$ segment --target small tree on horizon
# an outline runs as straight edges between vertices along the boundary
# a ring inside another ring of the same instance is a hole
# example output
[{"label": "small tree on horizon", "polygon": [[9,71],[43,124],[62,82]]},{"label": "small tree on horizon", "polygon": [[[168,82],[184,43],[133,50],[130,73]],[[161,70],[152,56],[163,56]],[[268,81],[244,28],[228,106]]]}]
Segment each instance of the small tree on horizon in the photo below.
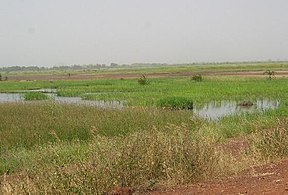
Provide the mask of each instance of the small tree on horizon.
[{"label": "small tree on horizon", "polygon": [[273,76],[274,78],[275,75],[275,71],[267,70],[262,74],[268,75],[268,79],[271,80]]}]

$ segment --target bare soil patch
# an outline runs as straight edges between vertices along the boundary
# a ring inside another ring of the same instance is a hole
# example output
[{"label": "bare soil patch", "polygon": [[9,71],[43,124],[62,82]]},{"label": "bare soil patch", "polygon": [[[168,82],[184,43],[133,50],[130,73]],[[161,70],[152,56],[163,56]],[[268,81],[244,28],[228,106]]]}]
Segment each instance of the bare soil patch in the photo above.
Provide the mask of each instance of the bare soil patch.
[{"label": "bare soil patch", "polygon": [[288,194],[288,160],[284,160],[276,163],[271,163],[264,165],[256,167],[252,167],[245,171],[239,174],[239,176],[230,178],[226,178],[214,181],[210,181],[191,185],[187,186],[178,187],[170,189],[159,189],[155,191],[150,192],[147,194],[154,195],[168,195],[203,194]]},{"label": "bare soil patch", "polygon": [[[236,195],[245,194],[288,194],[288,159],[281,161],[253,167],[249,167],[249,168],[243,171],[236,176],[223,178],[194,184],[186,186],[180,186],[172,188],[157,188],[153,191],[147,193],[147,195],[179,195],[202,194],[224,194],[238,194]],[[240,138],[235,138],[226,143],[217,146],[225,152],[230,153],[237,158],[237,156],[247,149],[249,145],[247,139],[239,137]]]},{"label": "bare soil patch", "polygon": [[[138,73],[112,73],[114,74],[106,73],[97,73],[93,74],[71,74],[70,76],[67,74],[55,74],[39,75],[35,74],[19,75],[10,75],[8,79],[11,80],[87,80],[103,78],[138,78],[142,76],[142,74]],[[179,72],[169,73],[165,72],[155,73],[150,73],[144,74],[148,77],[161,77],[182,76],[191,76],[197,73],[198,74],[210,76],[213,75],[226,75],[253,76],[258,76],[267,77],[267,75],[263,75],[263,71],[205,71],[201,72],[197,71],[199,72]],[[288,71],[277,71],[275,76],[278,77],[288,76]]]}]

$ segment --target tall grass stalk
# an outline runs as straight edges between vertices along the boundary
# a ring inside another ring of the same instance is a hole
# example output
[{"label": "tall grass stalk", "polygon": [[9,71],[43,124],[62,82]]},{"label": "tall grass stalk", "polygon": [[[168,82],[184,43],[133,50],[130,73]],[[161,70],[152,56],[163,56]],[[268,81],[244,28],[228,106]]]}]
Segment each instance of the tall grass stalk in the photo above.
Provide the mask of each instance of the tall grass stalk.
[{"label": "tall grass stalk", "polygon": [[165,133],[155,128],[148,131],[132,133],[123,137],[117,137],[111,138],[99,135],[93,129],[94,138],[90,141],[87,149],[88,155],[87,159],[82,159],[77,163],[61,161],[60,150],[52,148],[66,148],[65,143],[58,143],[51,147],[46,147],[42,149],[43,154],[50,153],[54,154],[54,160],[47,163],[47,160],[38,156],[38,160],[34,161],[34,168],[28,168],[21,173],[18,177],[7,179],[1,183],[1,189],[2,193],[8,192],[13,193],[62,193],[97,194],[101,194],[108,191],[116,186],[128,186],[138,190],[143,190],[153,188],[156,183],[163,183],[171,185],[184,184],[202,180],[212,177],[219,176],[223,170],[219,170],[220,155],[216,153],[213,143],[194,134],[184,125],[179,126],[171,125],[166,127]]},{"label": "tall grass stalk", "polygon": [[252,151],[262,160],[270,161],[273,160],[280,159],[288,157],[288,122],[287,118],[283,118],[285,119],[277,120],[277,124],[273,128],[267,129],[259,129],[254,135],[253,133],[252,142],[252,146],[253,144]]}]

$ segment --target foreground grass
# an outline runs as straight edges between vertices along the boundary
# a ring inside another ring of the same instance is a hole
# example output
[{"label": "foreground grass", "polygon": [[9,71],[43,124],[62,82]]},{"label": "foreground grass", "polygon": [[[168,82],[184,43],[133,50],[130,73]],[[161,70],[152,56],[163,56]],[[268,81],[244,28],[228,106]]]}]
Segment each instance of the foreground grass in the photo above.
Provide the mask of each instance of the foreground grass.
[{"label": "foreground grass", "polygon": [[[14,103],[6,104],[0,104],[1,115],[0,116],[0,148],[1,152],[14,148],[29,148],[38,145],[55,142],[59,140],[66,141],[76,140],[85,141],[92,138],[91,129],[97,129],[97,134],[110,137],[117,136],[124,136],[128,133],[154,128],[163,129],[168,124],[173,124],[178,125],[182,123],[188,123],[191,118],[191,112],[181,111],[177,111],[177,117],[175,117],[176,112],[164,110],[143,108],[129,109],[102,109],[97,107],[59,104],[47,101],[49,102]],[[195,125],[191,122],[191,126]]]},{"label": "foreground grass", "polygon": [[[207,141],[198,140],[185,130],[174,127],[166,132],[162,132],[155,129],[150,132],[137,132],[125,137],[111,138],[100,136],[95,136],[85,148],[86,158],[78,159],[68,157],[74,153],[79,157],[78,152],[80,148],[85,147],[76,143],[68,144],[64,142],[59,142],[51,146],[36,147],[33,151],[27,152],[18,152],[13,154],[21,155],[25,154],[34,160],[32,168],[26,168],[26,170],[21,172],[24,176],[32,179],[23,180],[21,174],[16,180],[12,181],[11,180],[2,187],[2,191],[33,193],[67,193],[72,192],[90,194],[100,194],[110,189],[115,186],[132,186],[141,189],[146,189],[154,186],[157,182],[162,182],[174,184],[191,182],[203,178],[220,173],[220,170],[214,170],[218,161],[218,156],[214,154],[213,149]],[[37,155],[34,150],[41,151],[42,155]],[[8,186],[13,186],[10,190]]]},{"label": "foreground grass", "polygon": [[[272,159],[274,155],[278,158],[284,157],[288,154],[286,145],[288,138],[285,102],[283,107],[278,110],[255,114],[227,117],[219,121],[205,121],[194,116],[191,112],[177,110],[173,111],[149,108],[120,109],[101,109],[94,107],[73,106],[56,104],[52,102],[36,103],[30,103],[0,104],[0,109],[4,111],[0,116],[0,133],[1,153],[0,157],[1,187],[1,192],[18,194],[29,193],[77,193],[100,194],[116,186],[128,186],[140,190],[147,190],[160,183],[167,185],[185,184],[236,173],[248,165]],[[216,146],[230,138],[249,135],[253,147],[240,160],[223,153]],[[273,150],[273,156],[269,155]]]},{"label": "foreground grass", "polygon": [[[287,143],[288,139],[287,120],[278,121],[278,127],[267,130],[264,134],[256,131],[252,135],[250,149],[242,156],[236,158],[222,152],[219,148],[215,147],[215,142],[190,131],[185,125],[176,126],[172,125],[166,128],[165,132],[154,129],[141,132],[136,132],[129,134],[124,137],[109,137],[97,135],[97,130],[93,131],[94,136],[91,140],[84,144],[77,141],[71,142],[59,141],[53,144],[47,144],[40,146],[36,146],[31,150],[24,149],[13,151],[6,155],[7,161],[17,159],[22,162],[22,169],[17,172],[4,174],[1,179],[1,193],[14,194],[32,193],[64,194],[68,193],[85,194],[101,194],[108,191],[116,186],[129,186],[139,191],[151,189],[159,183],[169,185],[185,184],[219,177],[234,174],[246,167],[277,158],[287,157]],[[284,137],[277,136],[279,133]],[[277,156],[271,156],[271,151],[273,155]]]}]

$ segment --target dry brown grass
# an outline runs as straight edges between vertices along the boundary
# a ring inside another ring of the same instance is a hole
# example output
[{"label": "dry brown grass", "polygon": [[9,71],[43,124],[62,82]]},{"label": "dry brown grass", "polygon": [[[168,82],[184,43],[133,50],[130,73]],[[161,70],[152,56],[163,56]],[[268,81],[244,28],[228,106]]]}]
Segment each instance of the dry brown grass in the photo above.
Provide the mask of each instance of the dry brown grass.
[{"label": "dry brown grass", "polygon": [[133,133],[125,137],[111,138],[104,137],[96,134],[89,146],[89,150],[90,155],[89,159],[75,164],[58,164],[57,161],[51,165],[38,165],[37,169],[31,169],[24,172],[25,178],[20,180],[16,178],[8,179],[2,179],[1,186],[1,193],[21,194],[26,193],[45,193],[52,194],[63,193],[100,194],[116,186],[127,187],[132,187],[138,190],[143,190],[151,188],[157,183],[164,183],[168,185],[183,184],[201,180],[217,175],[222,171],[218,169],[220,160],[211,142],[191,133],[185,125],[179,126],[169,125],[166,132],[160,131],[155,128],[150,131],[140,132]]}]

